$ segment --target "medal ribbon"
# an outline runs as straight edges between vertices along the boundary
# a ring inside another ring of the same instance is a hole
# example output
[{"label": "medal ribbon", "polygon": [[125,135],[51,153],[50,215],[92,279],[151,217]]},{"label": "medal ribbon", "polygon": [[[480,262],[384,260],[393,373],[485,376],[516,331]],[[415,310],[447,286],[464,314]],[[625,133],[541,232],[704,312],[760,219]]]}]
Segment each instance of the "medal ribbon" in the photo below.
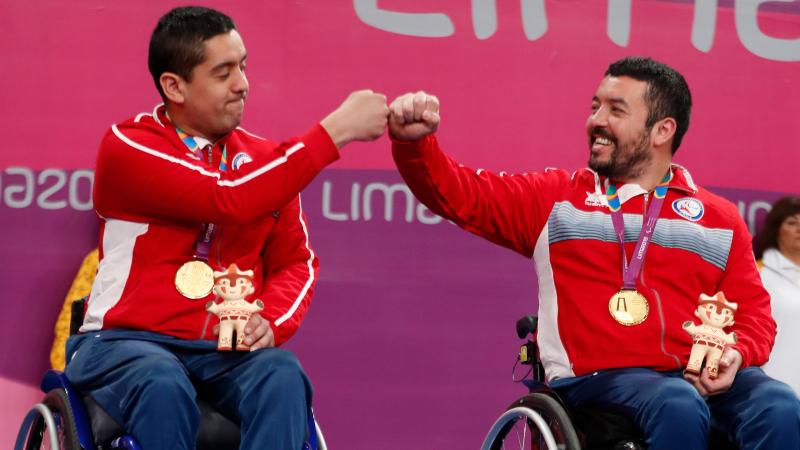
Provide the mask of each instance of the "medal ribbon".
[{"label": "medal ribbon", "polygon": [[652,238],[657,220],[667,192],[668,185],[672,178],[671,170],[655,189],[653,199],[643,219],[643,225],[629,265],[625,244],[625,231],[623,214],[615,183],[610,183],[606,194],[616,235],[622,251],[623,290],[636,290],[636,279],[639,274]]},{"label": "medal ribbon", "polygon": [[[216,226],[212,223],[206,223],[202,225],[201,230],[196,241],[194,258],[207,263],[210,251],[211,242],[215,233]],[[200,147],[193,136],[187,134],[176,127],[177,134],[184,143],[198,158],[202,160],[204,149]],[[223,147],[222,154],[219,166],[220,171],[227,171],[226,147]],[[209,166],[213,166],[213,147],[207,149],[207,158]]]}]

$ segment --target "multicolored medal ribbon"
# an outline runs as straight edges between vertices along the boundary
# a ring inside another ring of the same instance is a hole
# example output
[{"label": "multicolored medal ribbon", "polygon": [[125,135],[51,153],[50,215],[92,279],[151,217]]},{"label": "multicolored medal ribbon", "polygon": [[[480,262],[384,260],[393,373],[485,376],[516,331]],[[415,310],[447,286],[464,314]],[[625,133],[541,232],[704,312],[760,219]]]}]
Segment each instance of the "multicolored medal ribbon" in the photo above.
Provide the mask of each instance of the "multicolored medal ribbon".
[{"label": "multicolored medal ribbon", "polygon": [[[185,263],[177,270],[174,283],[176,288],[184,297],[195,300],[204,298],[211,293],[214,283],[213,268],[207,263],[210,251],[210,245],[214,235],[216,227],[213,223],[207,223],[202,226],[195,245],[194,259]],[[183,142],[199,158],[203,158],[203,152],[193,137],[176,128],[177,133]],[[226,153],[224,146],[220,163],[219,170],[224,172],[227,168]],[[209,148],[207,153],[209,165],[213,163],[213,152]]]},{"label": "multicolored medal ribbon", "polygon": [[670,170],[655,189],[653,199],[643,220],[643,225],[629,265],[625,244],[625,233],[624,220],[617,191],[616,184],[610,183],[607,190],[607,198],[616,235],[622,251],[622,262],[623,284],[622,289],[611,297],[609,304],[609,311],[613,319],[622,325],[629,326],[638,325],[645,321],[649,313],[649,305],[646,298],[636,290],[636,280],[641,270],[655,227],[672,175]]}]

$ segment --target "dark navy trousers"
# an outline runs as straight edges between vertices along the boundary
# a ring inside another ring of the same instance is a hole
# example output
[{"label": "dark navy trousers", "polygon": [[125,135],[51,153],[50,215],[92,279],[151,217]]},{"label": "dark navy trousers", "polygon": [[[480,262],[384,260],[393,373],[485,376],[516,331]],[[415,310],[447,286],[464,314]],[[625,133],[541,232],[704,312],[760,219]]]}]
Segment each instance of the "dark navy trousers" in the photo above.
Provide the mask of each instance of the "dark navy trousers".
[{"label": "dark navy trousers", "polygon": [[629,416],[643,430],[649,450],[706,450],[710,426],[724,434],[742,450],[769,449],[800,449],[800,402],[792,389],[787,385],[769,377],[758,367],[749,367],[739,371],[730,389],[725,393],[706,398],[702,397],[690,383],[683,379],[680,371],[663,373],[643,368],[631,368],[602,371],[579,377],[553,381],[551,385],[571,408],[586,405],[600,406]]},{"label": "dark navy trousers", "polygon": [[216,352],[216,341],[189,341],[150,332],[123,330],[107,330],[72,337],[68,341],[66,375],[78,390],[89,394],[142,445],[144,450],[176,449],[194,449],[200,418],[196,398],[199,393],[222,413],[240,421],[242,434],[241,450],[269,449],[274,450],[301,449],[308,428],[307,416],[313,389],[293,353],[274,348],[245,353]]}]

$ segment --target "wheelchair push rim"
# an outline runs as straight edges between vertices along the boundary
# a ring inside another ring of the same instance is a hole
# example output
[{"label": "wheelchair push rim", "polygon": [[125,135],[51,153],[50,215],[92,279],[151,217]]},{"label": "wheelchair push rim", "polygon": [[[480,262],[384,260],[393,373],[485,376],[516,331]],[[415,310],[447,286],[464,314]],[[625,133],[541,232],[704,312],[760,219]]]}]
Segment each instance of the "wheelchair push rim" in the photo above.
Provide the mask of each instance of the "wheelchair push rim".
[{"label": "wheelchair push rim", "polygon": [[521,398],[512,404],[506,412],[501,415],[493,425],[482,446],[481,450],[503,450],[507,449],[536,450],[581,450],[577,434],[566,412],[558,401],[546,394],[534,393]]},{"label": "wheelchair push rim", "polygon": [[17,450],[81,450],[82,448],[77,437],[77,432],[66,394],[63,390],[57,389],[47,393],[41,404],[36,405],[29,413],[20,431],[15,448]]}]

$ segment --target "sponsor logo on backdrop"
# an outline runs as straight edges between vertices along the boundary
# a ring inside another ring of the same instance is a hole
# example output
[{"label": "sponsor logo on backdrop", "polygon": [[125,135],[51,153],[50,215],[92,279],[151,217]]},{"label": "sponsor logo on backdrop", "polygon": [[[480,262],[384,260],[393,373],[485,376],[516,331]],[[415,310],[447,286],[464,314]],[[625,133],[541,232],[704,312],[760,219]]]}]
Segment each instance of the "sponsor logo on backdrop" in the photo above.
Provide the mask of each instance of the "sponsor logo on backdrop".
[{"label": "sponsor logo on backdrop", "polygon": [[322,213],[324,218],[334,221],[371,221],[373,217],[373,207],[379,208],[383,206],[383,220],[387,222],[393,222],[397,211],[402,213],[402,220],[408,223],[417,222],[428,225],[435,225],[444,221],[441,217],[433,213],[426,207],[416,200],[407,185],[400,183],[389,184],[381,182],[371,182],[363,184],[359,182],[354,182],[348,185],[335,187],[333,182],[325,180],[322,184]]},{"label": "sponsor logo on backdrop", "polygon": [[0,175],[0,188],[2,192],[2,205],[11,208],[17,209],[35,207],[46,210],[57,210],[68,208],[80,211],[87,211],[93,209],[92,196],[92,189],[94,174],[93,170],[82,170],[47,169],[39,171],[23,167],[7,167]]},{"label": "sponsor logo on backdrop", "polygon": [[[364,23],[379,30],[402,35],[431,38],[446,38],[454,35],[456,30],[453,22],[447,14],[440,12],[415,13],[381,8],[375,0],[353,0],[356,16]],[[800,61],[800,41],[795,38],[779,38],[763,32],[759,25],[759,9],[763,1],[736,1],[732,7],[736,20],[736,32],[744,48],[751,53],[768,60],[787,62]],[[696,1],[690,35],[686,35],[696,49],[704,53],[711,52],[717,25],[718,7],[714,1],[712,8]],[[630,2],[620,1],[608,1],[605,29],[609,39],[618,46],[627,47],[630,42],[631,23],[636,16],[632,15]],[[473,32],[478,40],[490,39],[498,30],[498,3],[487,1],[480,2],[472,1],[471,11]],[[528,41],[541,39],[547,32],[549,24],[545,1],[530,2],[520,9],[523,32]],[[729,5],[720,7],[731,9]]]}]

